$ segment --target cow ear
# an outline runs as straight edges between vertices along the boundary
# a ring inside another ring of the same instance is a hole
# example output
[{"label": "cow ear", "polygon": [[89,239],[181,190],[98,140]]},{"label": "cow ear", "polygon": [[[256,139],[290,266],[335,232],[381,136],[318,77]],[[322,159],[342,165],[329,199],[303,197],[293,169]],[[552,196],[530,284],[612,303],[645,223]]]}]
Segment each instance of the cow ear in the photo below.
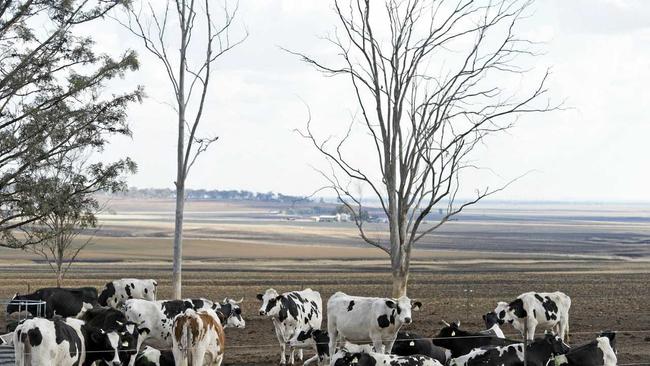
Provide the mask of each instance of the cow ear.
[{"label": "cow ear", "polygon": [[396,307],[396,303],[392,300],[386,300],[385,302],[387,307],[392,309]]},{"label": "cow ear", "polygon": [[224,303],[228,303],[228,299],[229,301],[228,297],[225,297],[223,301],[221,302]]},{"label": "cow ear", "polygon": [[418,301],[414,301],[416,302],[413,302],[412,306],[412,310],[417,311],[419,311],[421,309],[422,305],[422,303]]},{"label": "cow ear", "polygon": [[261,294],[257,294],[256,297],[258,300],[262,301],[263,299],[263,295]]}]

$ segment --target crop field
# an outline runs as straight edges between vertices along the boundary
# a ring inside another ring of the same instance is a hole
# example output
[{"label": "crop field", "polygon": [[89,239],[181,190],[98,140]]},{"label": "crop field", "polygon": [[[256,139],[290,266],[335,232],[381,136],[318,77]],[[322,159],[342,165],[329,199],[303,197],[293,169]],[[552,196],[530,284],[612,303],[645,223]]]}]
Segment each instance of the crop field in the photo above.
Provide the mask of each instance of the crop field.
[{"label": "crop field", "polygon": [[[643,209],[633,212],[619,210],[574,212],[536,208],[526,215],[520,211],[507,214],[503,210],[474,212],[432,237],[414,255],[408,296],[421,301],[424,306],[407,329],[423,336],[435,336],[441,327],[440,320],[460,320],[464,329],[482,330],[482,314],[492,310],[498,300],[512,300],[521,292],[561,290],[571,296],[571,345],[592,340],[601,330],[616,330],[619,364],[650,365],[650,244],[649,211]],[[188,205],[183,291],[186,297],[205,297],[221,301],[224,297],[244,298],[243,311],[247,324],[245,329],[227,329],[226,365],[276,365],[279,360],[279,349],[271,321],[257,314],[260,305],[254,296],[271,286],[281,292],[309,287],[320,292],[324,300],[336,291],[365,296],[387,296],[391,292],[387,260],[382,252],[363,246],[350,223],[289,222],[275,219],[271,213],[279,208],[261,205],[245,206],[240,204],[194,203]],[[102,229],[71,270],[65,286],[102,286],[106,281],[123,277],[155,278],[159,283],[159,299],[170,296],[171,220],[169,202],[122,202],[112,204],[113,212],[102,216]],[[30,253],[2,249],[0,256],[0,300],[9,298],[15,293],[55,285],[48,267]],[[0,329],[4,329],[7,319],[0,310]],[[515,330],[506,325],[503,331],[516,338]],[[376,224],[375,231],[379,236],[383,224]]]}]

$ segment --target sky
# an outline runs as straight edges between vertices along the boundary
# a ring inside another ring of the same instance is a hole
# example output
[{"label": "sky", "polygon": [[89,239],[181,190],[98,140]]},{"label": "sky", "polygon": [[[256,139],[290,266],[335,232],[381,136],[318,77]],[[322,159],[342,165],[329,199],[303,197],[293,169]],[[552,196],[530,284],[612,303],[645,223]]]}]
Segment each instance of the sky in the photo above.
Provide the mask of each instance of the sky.
[{"label": "sky", "polygon": [[[543,54],[527,65],[535,73],[550,67],[552,73],[548,82],[549,96],[553,101],[563,101],[564,110],[549,113],[523,116],[508,133],[490,137],[472,157],[484,170],[463,177],[463,195],[470,196],[475,189],[495,187],[521,175],[526,175],[492,198],[504,200],[650,201],[648,186],[650,179],[650,126],[647,108],[650,97],[650,2],[641,0],[538,0],[518,31],[522,36],[542,42]],[[306,127],[308,104],[313,122],[323,135],[340,136],[358,109],[346,79],[325,77],[280,48],[286,48],[325,58],[332,56],[320,37],[332,32],[336,24],[331,2],[324,0],[240,0],[238,18],[231,35],[235,38],[249,32],[246,40],[217,62],[200,133],[220,137],[216,144],[201,156],[188,177],[187,186],[193,188],[234,189],[302,195],[310,194],[326,183],[314,167],[323,167],[323,158],[294,130]],[[161,64],[143,49],[141,43],[113,20],[109,19],[93,33],[99,50],[115,54],[129,48],[138,51],[141,64],[140,70],[111,85],[112,90],[123,90],[142,84],[148,96],[143,103],[130,107],[129,118],[133,131],[132,138],[114,138],[99,158],[109,160],[128,155],[139,164],[139,172],[129,178],[129,185],[140,187],[173,187],[176,165],[176,128],[171,89]],[[372,150],[355,150],[364,169],[374,170]],[[198,48],[189,56],[199,56]]]}]

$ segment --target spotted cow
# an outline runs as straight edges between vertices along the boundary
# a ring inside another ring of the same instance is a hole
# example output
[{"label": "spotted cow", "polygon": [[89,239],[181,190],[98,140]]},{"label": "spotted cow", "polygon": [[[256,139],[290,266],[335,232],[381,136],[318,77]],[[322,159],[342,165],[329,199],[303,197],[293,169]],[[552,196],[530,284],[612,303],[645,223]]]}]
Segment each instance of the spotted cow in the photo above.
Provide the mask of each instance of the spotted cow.
[{"label": "spotted cow", "polygon": [[198,366],[209,365],[220,366],[223,360],[225,343],[225,334],[218,316],[212,309],[209,308],[196,311],[193,309],[188,309],[174,319],[173,326],[173,345],[172,350],[176,365]]},{"label": "spotted cow", "polygon": [[[476,348],[467,354],[453,359],[449,362],[449,366],[471,366],[488,365],[511,366],[520,366],[524,364],[524,346],[522,342],[505,346]],[[569,348],[562,340],[559,336],[550,333],[541,338],[537,339],[529,344],[526,349],[526,361],[528,366],[547,366],[554,357],[568,352]]]},{"label": "spotted cow", "polygon": [[490,334],[484,334],[477,332],[472,332],[461,329],[459,321],[448,323],[443,321],[444,326],[432,340],[433,344],[448,349],[451,353],[451,357],[458,357],[467,354],[475,348],[486,347],[504,346],[519,343],[519,341],[503,339]]},{"label": "spotted cow", "polygon": [[408,297],[404,296],[398,299],[351,296],[341,292],[337,292],[329,298],[327,305],[328,317],[329,353],[334,355],[338,339],[353,342],[363,342],[372,341],[375,351],[380,353],[389,352],[392,348],[398,332],[403,324],[410,324],[412,320],[412,310],[418,311],[422,304],[418,302],[413,302]]},{"label": "spotted cow", "polygon": [[497,314],[500,324],[509,323],[531,342],[534,338],[535,330],[539,327],[545,330],[554,330],[564,340],[568,341],[569,335],[569,312],[571,305],[571,301],[570,297],[563,293],[559,292],[547,293],[528,292],[521,295],[511,303],[499,302],[494,311]]},{"label": "spotted cow", "polygon": [[150,301],[156,301],[156,296],[157,282],[152,279],[144,279],[123,278],[125,279],[116,280],[106,283],[102,291],[99,296],[98,301],[101,306],[108,306],[119,310],[127,299],[142,299]]},{"label": "spotted cow", "polygon": [[[281,349],[280,364],[286,364],[286,346],[289,344],[290,352],[289,364],[294,364],[294,354],[296,348],[291,346],[289,343],[293,337],[302,330],[311,328],[320,330],[322,322],[322,300],[319,292],[308,289],[298,291],[286,292],[280,295],[273,289],[267,289],[264,294],[258,294],[257,299],[262,302],[259,312],[260,315],[264,315],[272,319],[277,338]],[[302,349],[299,349],[299,357],[302,361]]]},{"label": "spotted cow", "polygon": [[13,341],[17,366],[46,365],[71,366],[88,366],[98,362],[112,366],[121,365],[118,349],[120,340],[120,335],[116,331],[106,332],[101,329],[87,325],[82,320],[71,318],[64,319],[57,317],[52,320],[41,318],[35,318],[26,320],[19,325],[15,331]]},{"label": "spotted cow", "polygon": [[[221,322],[227,326],[242,328],[246,325],[242,317],[240,305],[241,300],[237,301],[227,298],[220,304],[203,298],[198,299],[170,300],[150,301],[139,299],[130,299],[125,302],[124,311],[127,321],[137,324],[138,340],[135,348],[138,352],[143,344],[149,345],[159,349],[171,349],[172,343],[172,326],[174,318],[188,309],[199,310],[209,309],[216,312],[217,316],[224,320]],[[227,315],[220,310],[227,311]]]},{"label": "spotted cow", "polygon": [[331,365],[334,366],[442,366],[443,364],[433,358],[419,354],[406,356],[402,356],[391,354],[386,354],[374,352],[368,345],[362,346],[353,345],[348,343],[332,356]]}]

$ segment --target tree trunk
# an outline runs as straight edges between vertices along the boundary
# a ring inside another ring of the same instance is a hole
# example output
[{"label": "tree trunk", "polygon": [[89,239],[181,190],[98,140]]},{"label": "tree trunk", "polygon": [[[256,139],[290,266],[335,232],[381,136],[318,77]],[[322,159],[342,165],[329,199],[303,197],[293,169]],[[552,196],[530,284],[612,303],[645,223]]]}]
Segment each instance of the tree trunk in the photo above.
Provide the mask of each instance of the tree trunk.
[{"label": "tree trunk", "polygon": [[407,287],[408,283],[409,275],[408,271],[402,268],[396,269],[398,270],[393,270],[392,274],[393,278],[392,287],[392,297],[397,298],[407,295]]},{"label": "tree trunk", "polygon": [[181,290],[182,280],[181,276],[182,266],[182,245],[183,223],[184,197],[184,184],[177,184],[176,196],[175,225],[174,239],[173,258],[172,296],[173,299],[181,299],[182,294]]}]

